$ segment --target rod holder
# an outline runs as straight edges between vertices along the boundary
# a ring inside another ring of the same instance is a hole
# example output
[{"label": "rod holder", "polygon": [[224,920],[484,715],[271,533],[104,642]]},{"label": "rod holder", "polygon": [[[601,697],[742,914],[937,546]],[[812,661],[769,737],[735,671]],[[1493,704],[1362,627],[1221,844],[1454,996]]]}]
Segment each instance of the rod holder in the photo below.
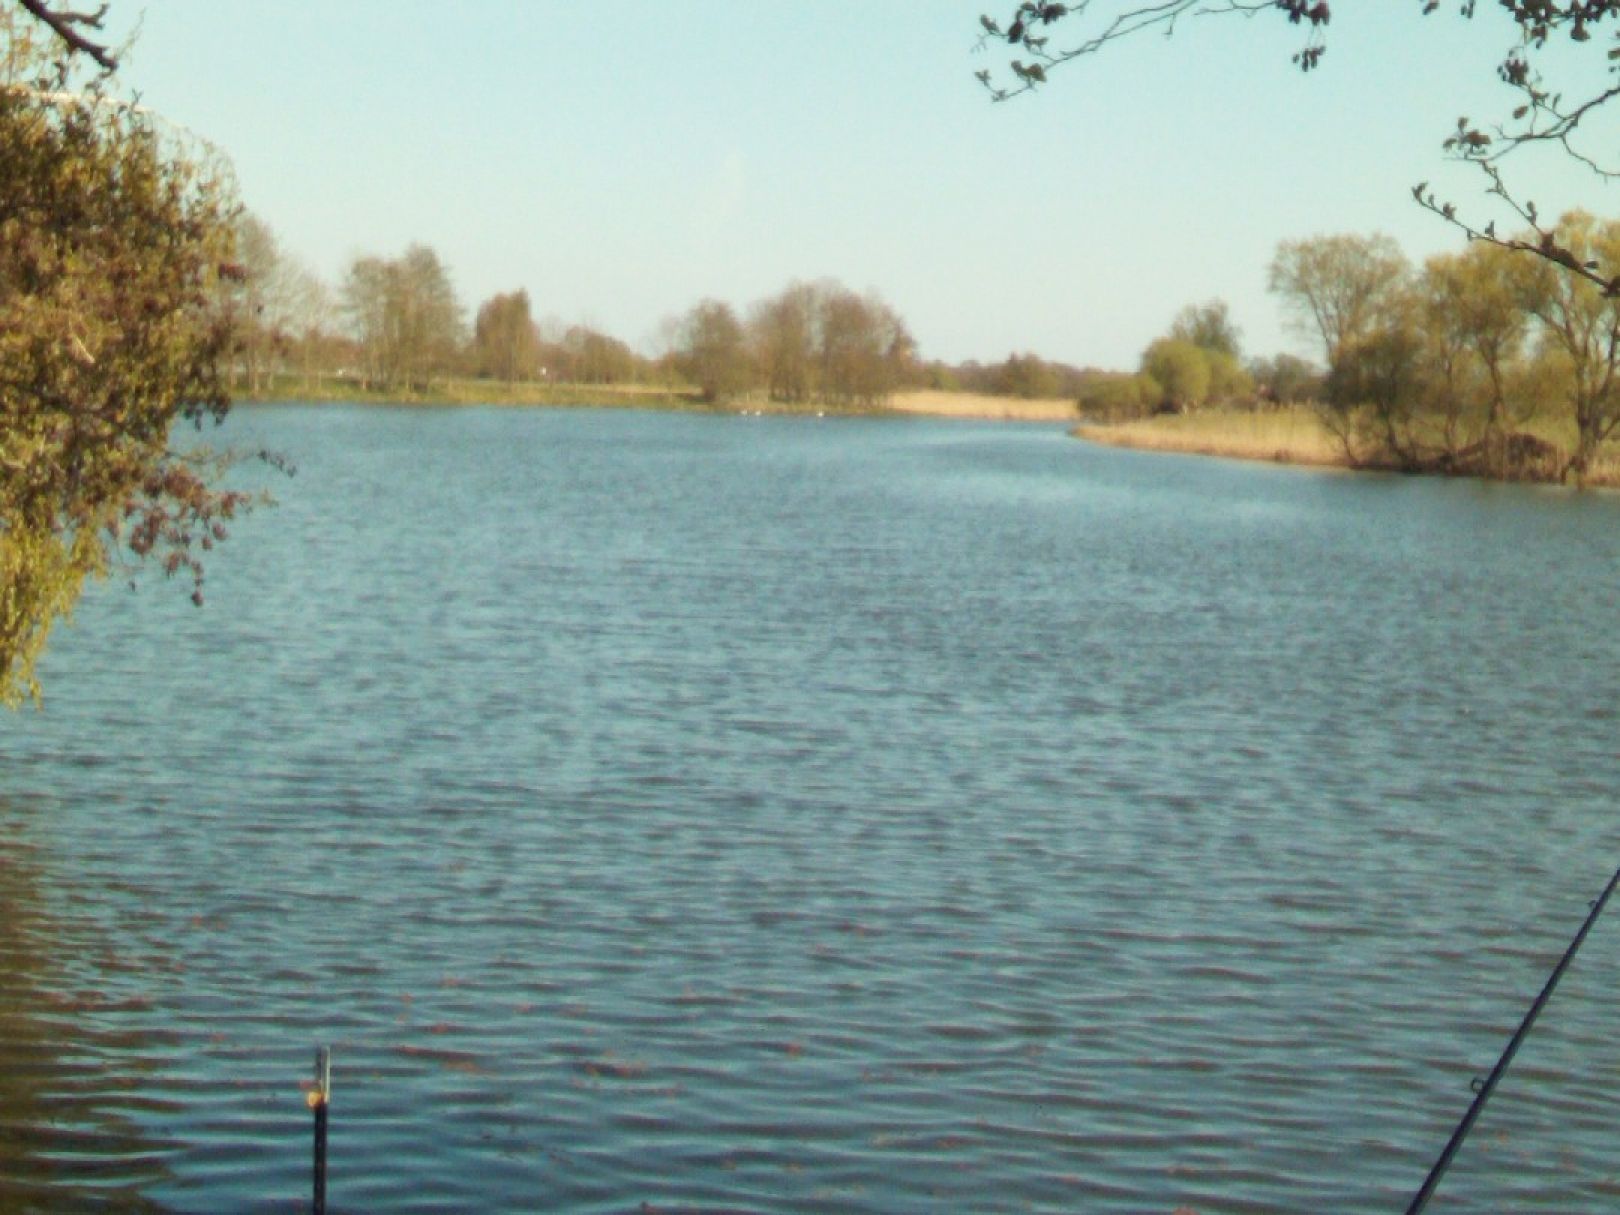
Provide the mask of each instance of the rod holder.
[{"label": "rod holder", "polygon": [[319,1046],[316,1050],[314,1069],[314,1084],[306,1097],[314,1115],[313,1170],[313,1215],[326,1215],[327,1145],[328,1118],[331,1087],[331,1063],[329,1047]]}]

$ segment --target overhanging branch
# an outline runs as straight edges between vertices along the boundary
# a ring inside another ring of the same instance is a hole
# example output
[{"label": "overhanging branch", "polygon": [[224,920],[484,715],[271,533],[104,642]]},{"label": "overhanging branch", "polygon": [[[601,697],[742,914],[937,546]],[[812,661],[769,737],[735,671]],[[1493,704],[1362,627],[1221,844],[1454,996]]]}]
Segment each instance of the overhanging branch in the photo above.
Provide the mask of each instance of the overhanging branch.
[{"label": "overhanging branch", "polygon": [[1527,237],[1499,237],[1493,221],[1480,228],[1461,218],[1454,204],[1442,201],[1422,182],[1411,191],[1417,202],[1461,231],[1470,239],[1492,244],[1504,249],[1530,254],[1555,264],[1564,270],[1597,286],[1606,297],[1620,297],[1620,274],[1606,276],[1603,265],[1595,260],[1584,260],[1558,239],[1556,229],[1544,226],[1533,202],[1520,202],[1507,188],[1495,163],[1484,160],[1475,160],[1492,182],[1489,193],[1502,199],[1528,227],[1531,235]]},{"label": "overhanging branch", "polygon": [[23,9],[52,30],[73,52],[85,54],[109,73],[117,68],[117,60],[107,43],[94,41],[85,31],[101,31],[108,6],[104,3],[94,12],[54,9],[44,0],[18,0]]}]

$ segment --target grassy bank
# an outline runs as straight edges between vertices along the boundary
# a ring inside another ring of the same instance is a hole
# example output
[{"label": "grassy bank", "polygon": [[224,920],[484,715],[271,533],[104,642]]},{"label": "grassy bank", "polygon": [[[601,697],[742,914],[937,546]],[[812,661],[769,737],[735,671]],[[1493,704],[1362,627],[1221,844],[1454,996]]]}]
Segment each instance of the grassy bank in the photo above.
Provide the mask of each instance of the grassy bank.
[{"label": "grassy bank", "polygon": [[239,392],[236,399],[244,403],[294,402],[450,406],[487,405],[667,409],[697,412],[836,415],[913,415],[1037,421],[1071,421],[1075,415],[1074,403],[1066,399],[1033,400],[970,393],[920,390],[897,392],[880,404],[856,406],[776,402],[759,393],[717,403],[705,402],[694,389],[679,386],[562,384],[542,382],[507,383],[488,379],[458,378],[436,380],[427,391],[378,391],[367,389],[352,380],[326,379],[314,382],[294,375],[271,376],[257,393]]},{"label": "grassy bank", "polygon": [[269,377],[258,392],[236,391],[236,400],[243,403],[309,402],[385,405],[443,405],[579,406],[696,409],[710,408],[693,391],[676,387],[648,385],[596,385],[525,382],[508,383],[477,378],[436,379],[426,391],[368,389],[351,380],[328,378],[312,381],[292,374]]},{"label": "grassy bank", "polygon": [[[1301,405],[1257,412],[1212,410],[1186,415],[1168,415],[1117,423],[1084,422],[1073,431],[1078,437],[1099,444],[1136,449],[1328,467],[1353,468],[1341,445],[1330,435],[1310,407]],[[1590,487],[1620,487],[1620,445],[1606,443],[1583,482]],[[1531,424],[1524,429],[1538,438],[1567,449],[1574,444],[1574,434],[1551,424]]]},{"label": "grassy bank", "polygon": [[1308,406],[1293,406],[1260,412],[1212,410],[1182,415],[1166,415],[1114,423],[1083,423],[1074,431],[1079,437],[1100,444],[1138,449],[1321,466],[1349,467],[1343,449],[1330,436]]}]

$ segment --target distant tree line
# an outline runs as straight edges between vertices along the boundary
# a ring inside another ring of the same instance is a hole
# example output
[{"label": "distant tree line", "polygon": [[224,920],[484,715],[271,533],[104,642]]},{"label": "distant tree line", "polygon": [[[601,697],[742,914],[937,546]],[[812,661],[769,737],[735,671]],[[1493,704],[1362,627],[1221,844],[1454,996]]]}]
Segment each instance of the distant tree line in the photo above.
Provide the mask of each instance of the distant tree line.
[{"label": "distant tree line", "polygon": [[1117,420],[1163,413],[1186,413],[1212,406],[1257,408],[1316,400],[1324,383],[1320,372],[1304,359],[1285,353],[1269,358],[1243,359],[1239,331],[1224,300],[1218,299],[1186,306],[1175,317],[1167,333],[1151,342],[1142,354],[1135,373],[1089,373],[1077,393],[1081,413],[1094,419]]},{"label": "distant tree line", "polygon": [[279,247],[270,230],[249,212],[238,220],[237,246],[245,275],[235,289],[239,329],[232,375],[237,388],[256,393],[268,386],[270,373],[299,377],[307,389],[318,390],[335,379],[378,392],[424,392],[447,377],[479,377],[508,382],[539,380],[583,384],[623,384],[669,380],[668,361],[639,356],[627,343],[583,325],[540,324],[534,319],[526,290],[495,294],[478,307],[471,328],[447,266],[432,247],[414,243],[396,257],[365,255],[351,260],[335,292]]},{"label": "distant tree line", "polygon": [[864,407],[880,403],[897,390],[930,388],[1032,398],[1076,399],[1101,374],[1016,351],[998,363],[921,361],[909,327],[895,309],[874,292],[858,293],[833,280],[795,282],[739,311],[727,302],[708,298],[665,324],[661,349],[647,354],[589,326],[537,321],[529,292],[520,288],[490,296],[474,310],[470,325],[447,268],[434,249],[415,243],[397,257],[366,255],[352,259],[335,291],[281,249],[266,224],[244,211],[236,234],[245,276],[233,289],[242,323],[232,374],[237,388],[253,393],[267,391],[272,374],[295,377],[314,392],[338,379],[378,393],[422,393],[448,377],[482,378],[505,383],[685,386],[711,403],[753,398],[794,406]]},{"label": "distant tree line", "polygon": [[886,399],[895,389],[917,383],[916,345],[901,317],[875,293],[861,295],[831,280],[814,283],[793,283],[769,298],[754,303],[743,321],[726,302],[711,299],[700,302],[679,321],[675,347],[675,366],[708,400],[715,401],[755,391],[774,401],[791,404],[869,405]]},{"label": "distant tree line", "polygon": [[[1414,267],[1388,236],[1330,235],[1280,243],[1267,272],[1269,289],[1280,297],[1299,329],[1319,344],[1325,371],[1289,354],[1244,362],[1222,301],[1185,308],[1166,335],[1149,344],[1135,373],[1091,373],[1078,394],[1081,414],[1103,421],[1216,406],[1262,408],[1275,404],[1310,403],[1352,465],[1531,479],[1579,480],[1620,425],[1620,295],[1548,258],[1529,257],[1507,243],[1479,240]],[[1558,246],[1589,263],[1620,259],[1620,224],[1571,211],[1554,228]]]},{"label": "distant tree line", "polygon": [[[706,299],[666,325],[665,349],[649,355],[588,326],[537,323],[526,290],[498,293],[480,304],[470,327],[446,266],[430,247],[413,244],[397,257],[357,256],[335,294],[278,249],[268,228],[244,214],[235,242],[245,272],[226,286],[241,324],[233,376],[254,391],[271,371],[300,375],[314,388],[326,377],[341,377],[378,392],[422,392],[443,376],[600,385],[644,383],[683,385],[710,402],[752,397],[790,405],[869,406],[901,389],[928,388],[1076,400],[1083,415],[1102,418],[1310,401],[1352,464],[1559,479],[1582,476],[1620,422],[1620,297],[1550,261],[1480,240],[1414,268],[1387,236],[1332,235],[1281,243],[1269,267],[1268,285],[1321,348],[1324,372],[1292,354],[1246,360],[1228,306],[1219,299],[1184,307],[1128,374],[1076,368],[1019,351],[994,364],[923,362],[904,319],[877,294],[855,292],[835,281],[795,282],[739,312],[725,301]],[[1620,226],[1576,211],[1557,224],[1559,245],[1592,262],[1620,257]]]}]

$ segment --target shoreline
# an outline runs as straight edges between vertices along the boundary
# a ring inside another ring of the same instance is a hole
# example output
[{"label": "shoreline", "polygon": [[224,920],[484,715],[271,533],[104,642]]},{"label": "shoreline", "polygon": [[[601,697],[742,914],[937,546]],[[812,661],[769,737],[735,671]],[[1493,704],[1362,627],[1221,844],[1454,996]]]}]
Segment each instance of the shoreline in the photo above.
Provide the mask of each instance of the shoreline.
[{"label": "shoreline", "polygon": [[1439,469],[1407,471],[1353,462],[1325,430],[1307,406],[1295,406],[1263,412],[1207,412],[1110,423],[1083,421],[1069,432],[1081,441],[1122,449],[1289,465],[1325,471],[1467,478],[1503,484],[1535,485],[1609,491],[1620,489],[1620,447],[1611,444],[1601,451],[1587,475],[1578,481],[1562,482],[1550,477],[1495,478],[1472,472],[1449,472]]},{"label": "shoreline", "polygon": [[1076,402],[1067,398],[1023,398],[938,390],[909,390],[892,394],[883,412],[926,416],[1033,422],[1059,422],[1073,425],[1078,416]]},{"label": "shoreline", "polygon": [[1083,441],[1116,448],[1351,471],[1357,469],[1308,412],[1297,408],[1273,413],[1177,415],[1112,423],[1083,421],[1069,432]]},{"label": "shoreline", "polygon": [[1060,398],[1031,399],[935,390],[907,390],[893,393],[884,401],[867,405],[779,402],[755,395],[722,402],[705,402],[690,389],[636,385],[563,385],[462,380],[448,381],[425,392],[375,393],[348,384],[307,386],[281,379],[258,393],[242,393],[233,399],[232,408],[299,404],[453,408],[477,406],[573,408],[626,408],[737,415],[876,417],[924,416],[967,419],[1073,423],[1077,417],[1074,401]]},{"label": "shoreline", "polygon": [[[442,381],[428,392],[371,393],[348,383],[309,388],[280,376],[262,392],[237,396],[231,407],[275,407],[287,405],[357,405],[374,408],[453,408],[484,406],[515,408],[616,408],[738,416],[796,416],[859,418],[931,417],[948,419],[1066,424],[1070,437],[1102,447],[1292,466],[1345,473],[1397,471],[1353,462],[1324,429],[1311,407],[1298,405],[1260,411],[1212,411],[1110,422],[1077,419],[1076,403],[1066,398],[1024,398],[931,389],[897,391],[881,403],[862,405],[779,402],[755,394],[722,402],[705,402],[692,389],[649,385],[508,384],[472,379]],[[1608,445],[1586,477],[1568,487],[1620,491],[1620,445]],[[1499,478],[1429,469],[1407,475],[1466,477],[1519,484],[1564,485],[1550,478]]]}]

